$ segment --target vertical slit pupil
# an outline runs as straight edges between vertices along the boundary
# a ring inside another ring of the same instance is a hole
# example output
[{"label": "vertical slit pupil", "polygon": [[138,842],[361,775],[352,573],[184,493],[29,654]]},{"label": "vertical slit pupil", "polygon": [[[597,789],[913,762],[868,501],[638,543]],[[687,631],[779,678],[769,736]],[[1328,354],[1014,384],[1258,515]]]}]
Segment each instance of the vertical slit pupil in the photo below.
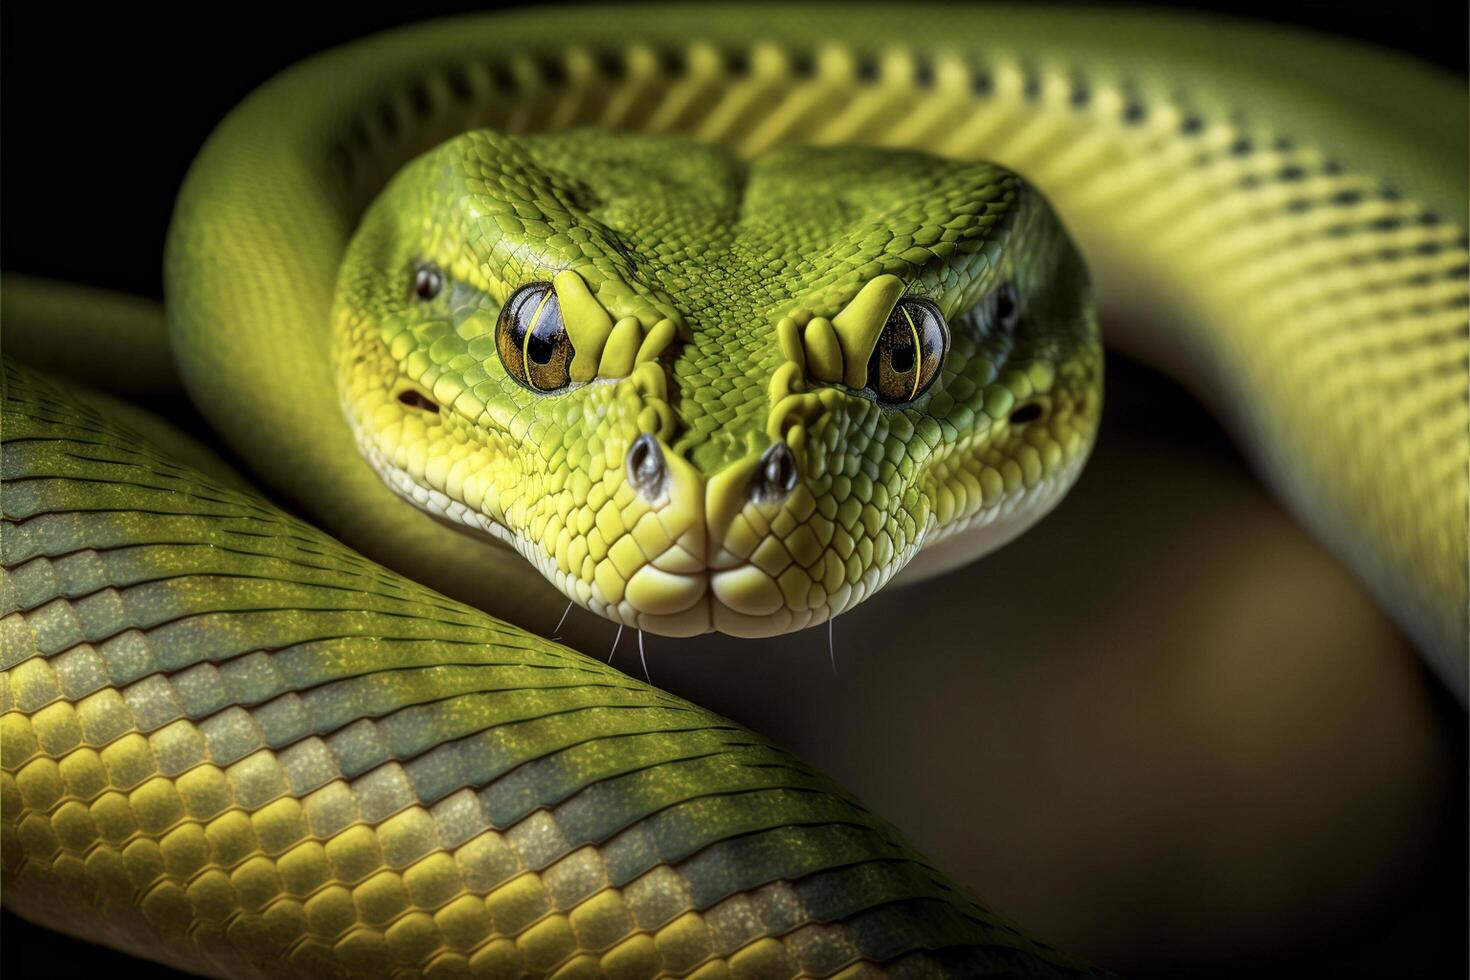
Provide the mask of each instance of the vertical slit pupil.
[{"label": "vertical slit pupil", "polygon": [[907,343],[900,346],[896,346],[891,350],[890,362],[894,373],[905,374],[914,368],[915,360],[915,351],[912,345]]},{"label": "vertical slit pupil", "polygon": [[527,351],[532,361],[541,365],[546,365],[551,361],[554,351],[554,345],[552,341],[533,332],[527,344]]}]

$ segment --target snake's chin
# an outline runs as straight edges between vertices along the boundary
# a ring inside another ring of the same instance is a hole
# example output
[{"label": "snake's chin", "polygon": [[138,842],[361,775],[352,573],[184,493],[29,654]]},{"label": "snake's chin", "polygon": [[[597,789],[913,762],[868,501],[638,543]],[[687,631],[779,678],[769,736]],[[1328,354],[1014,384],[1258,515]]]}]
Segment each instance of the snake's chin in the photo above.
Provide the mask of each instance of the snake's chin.
[{"label": "snake's chin", "polygon": [[854,585],[843,584],[838,591],[799,608],[791,602],[806,596],[789,596],[782,590],[780,576],[748,560],[726,567],[710,567],[688,572],[668,572],[650,563],[633,574],[625,600],[616,604],[600,601],[595,595],[585,600],[579,579],[560,583],[554,561],[538,564],[543,574],[573,601],[606,619],[656,635],[681,638],[715,632],[743,638],[764,638],[797,631],[821,624],[858,604],[884,586],[908,560],[880,569],[873,569]]},{"label": "snake's chin", "polygon": [[642,608],[627,601],[615,605],[584,600],[577,581],[561,581],[554,560],[537,560],[535,548],[517,548],[571,600],[612,621],[657,635],[683,637],[713,632],[746,638],[770,637],[817,626],[856,607],[889,584],[910,585],[973,562],[1021,535],[1046,515],[1064,498],[1083,470],[1088,454],[1084,452],[1034,485],[1007,495],[996,505],[940,528],[932,522],[912,544],[883,566],[868,568],[854,584],[843,583],[830,591],[815,582],[803,596],[782,582],[784,569],[774,563],[739,559],[723,548],[716,548],[707,565],[673,573],[650,563],[633,575],[647,577],[650,590],[629,587],[626,594],[641,605],[650,601],[689,602],[687,606],[667,612]]}]

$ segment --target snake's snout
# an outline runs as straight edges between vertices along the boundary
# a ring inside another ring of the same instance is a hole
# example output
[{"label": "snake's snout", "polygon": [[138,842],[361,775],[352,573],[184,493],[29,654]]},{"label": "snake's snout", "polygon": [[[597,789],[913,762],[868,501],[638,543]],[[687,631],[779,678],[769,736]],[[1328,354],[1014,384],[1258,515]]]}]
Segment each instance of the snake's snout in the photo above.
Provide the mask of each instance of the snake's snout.
[{"label": "snake's snout", "polygon": [[777,442],[767,449],[760,458],[755,476],[750,485],[750,497],[758,503],[777,503],[783,500],[795,489],[798,479],[798,469],[795,456],[785,442]]},{"label": "snake's snout", "polygon": [[629,483],[645,500],[654,501],[665,495],[668,481],[668,467],[663,453],[655,437],[645,432],[632,442],[626,458],[626,470]]}]

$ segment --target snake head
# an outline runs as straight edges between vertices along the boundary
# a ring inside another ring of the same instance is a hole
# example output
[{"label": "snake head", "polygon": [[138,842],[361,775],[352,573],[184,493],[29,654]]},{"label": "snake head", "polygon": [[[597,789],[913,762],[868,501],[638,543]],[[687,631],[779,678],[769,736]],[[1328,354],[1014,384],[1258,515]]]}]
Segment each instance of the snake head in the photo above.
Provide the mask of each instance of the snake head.
[{"label": "snake head", "polygon": [[343,261],[334,313],[334,357],[343,406],[366,461],[406,500],[450,523],[512,546],[572,600],[612,620],[663,634],[769,635],[807,627],[853,607],[905,569],[930,573],[993,549],[1041,517],[1074,481],[1093,439],[1101,406],[1101,354],[1084,265],[1045,200],[1017,176],[992,165],[864,149],[785,149],[749,161],[687,140],[580,131],[523,138],[478,131],[457,137],[406,166],[368,209]]}]

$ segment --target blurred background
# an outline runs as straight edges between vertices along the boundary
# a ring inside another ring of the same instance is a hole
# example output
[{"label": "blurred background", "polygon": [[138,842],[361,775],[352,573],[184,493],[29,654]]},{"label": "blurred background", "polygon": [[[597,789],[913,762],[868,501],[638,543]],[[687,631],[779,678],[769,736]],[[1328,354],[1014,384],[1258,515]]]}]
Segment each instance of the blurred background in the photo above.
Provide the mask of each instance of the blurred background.
[{"label": "blurred background", "polygon": [[[1017,543],[953,576],[882,595],[836,621],[834,674],[824,628],[763,642],[647,640],[653,681],[773,737],[836,778],[900,828],[936,862],[1034,934],[1132,976],[1336,976],[1463,977],[1467,972],[1467,717],[1347,574],[1281,512],[1202,408],[1168,380],[1114,357],[1099,447],[1079,486],[1055,513]],[[222,115],[266,78],[312,52],[388,26],[487,4],[354,4],[351,10],[258,2],[231,9],[10,3],[4,6],[0,258],[3,268],[161,297],[160,253],[174,194],[196,150]],[[1189,3],[1188,8],[1251,16],[1369,40],[1466,73],[1467,12],[1461,5],[1399,3],[1390,11],[1325,3]],[[36,928],[6,914],[0,924],[0,968],[14,977],[136,970],[137,962]],[[637,648],[627,635],[616,662],[637,673]],[[186,405],[165,406],[187,422]]]}]

